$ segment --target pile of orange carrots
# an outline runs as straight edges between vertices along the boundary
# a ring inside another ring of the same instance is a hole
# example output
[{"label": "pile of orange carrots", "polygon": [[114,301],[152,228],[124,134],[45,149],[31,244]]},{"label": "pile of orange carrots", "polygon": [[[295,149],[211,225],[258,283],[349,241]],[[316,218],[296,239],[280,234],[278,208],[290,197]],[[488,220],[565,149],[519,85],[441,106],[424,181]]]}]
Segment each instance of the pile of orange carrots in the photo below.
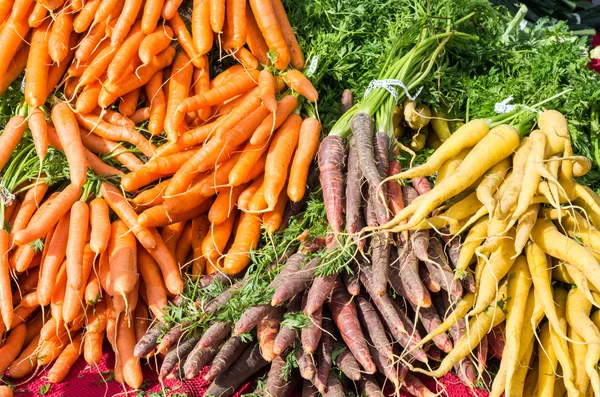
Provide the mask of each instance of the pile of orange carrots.
[{"label": "pile of orange carrots", "polygon": [[[194,0],[190,31],[180,13],[182,0],[3,0],[0,5],[0,92],[7,91],[25,70],[24,89],[26,116],[13,116],[0,136],[0,166],[5,170],[15,163],[20,141],[32,137],[34,154],[42,164],[51,147],[64,153],[68,167],[68,182],[49,181],[42,172],[34,178],[17,178],[20,184],[0,190],[2,214],[7,230],[0,230],[0,325],[7,338],[0,350],[0,369],[18,380],[51,363],[49,382],[60,382],[82,353],[89,364],[98,364],[101,354],[105,335],[116,353],[115,379],[137,389],[142,383],[141,366],[132,349],[154,319],[161,321],[167,301],[182,292],[185,278],[220,272],[232,275],[243,271],[250,261],[249,252],[257,247],[264,228],[269,234],[279,229],[286,204],[303,199],[309,167],[318,147],[321,125],[310,110],[308,118],[299,116],[304,104],[318,100],[318,93],[301,70],[305,62],[280,0]],[[218,75],[210,69],[215,54],[234,63]]]}]

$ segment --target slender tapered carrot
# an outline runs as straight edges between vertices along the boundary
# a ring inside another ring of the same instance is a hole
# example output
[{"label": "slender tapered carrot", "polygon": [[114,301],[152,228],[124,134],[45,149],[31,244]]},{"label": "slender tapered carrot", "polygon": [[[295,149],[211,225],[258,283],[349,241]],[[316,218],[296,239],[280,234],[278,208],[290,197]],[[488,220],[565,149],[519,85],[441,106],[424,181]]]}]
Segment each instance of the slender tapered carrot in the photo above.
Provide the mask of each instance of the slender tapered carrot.
[{"label": "slender tapered carrot", "polygon": [[[168,20],[168,25],[172,28],[174,33],[177,38],[179,43],[186,53],[187,53],[195,67],[202,68],[206,66],[203,63],[205,59],[201,57],[205,53],[200,53],[195,46],[194,41],[179,13],[175,11],[175,14],[172,18]],[[192,23],[192,29],[195,27]]]},{"label": "slender tapered carrot", "polygon": [[105,200],[101,198],[96,198],[90,202],[89,207],[90,226],[91,230],[90,237],[90,246],[93,252],[100,254],[105,251],[108,246],[108,243],[110,235],[110,230],[109,207]]},{"label": "slender tapered carrot", "polygon": [[147,0],[144,5],[144,8],[142,18],[142,30],[145,34],[150,35],[157,27],[161,14],[164,4],[164,0]]},{"label": "slender tapered carrot", "polygon": [[38,108],[35,108],[29,113],[28,120],[28,126],[31,132],[35,147],[36,152],[41,162],[44,159],[48,149],[47,125],[44,113]]},{"label": "slender tapered carrot", "polygon": [[11,237],[21,230],[25,228],[33,215],[40,205],[44,196],[46,193],[48,188],[48,184],[43,182],[38,182],[35,186],[28,190],[14,219],[10,233]]},{"label": "slender tapered carrot", "polygon": [[146,36],[141,29],[141,22],[139,21],[132,26],[128,36],[119,47],[112,60],[106,70],[108,79],[112,81],[120,79],[124,74],[129,64],[133,61],[138,50],[143,40]]},{"label": "slender tapered carrot", "polygon": [[51,117],[69,164],[69,168],[71,183],[77,186],[82,187],[85,183],[87,176],[87,165],[85,159],[84,147],[82,143],[77,121],[70,107],[65,103],[60,103],[53,106],[51,113]]},{"label": "slender tapered carrot", "polygon": [[268,56],[269,49],[257,23],[251,8],[247,6],[245,10],[246,28],[246,42],[252,53],[258,59],[261,64],[266,65],[270,64]]},{"label": "slender tapered carrot", "polygon": [[118,19],[112,34],[111,38],[111,42],[113,46],[118,46],[123,42],[133,26],[137,17],[137,15],[142,5],[143,0],[125,0],[124,6],[122,11]]},{"label": "slender tapered carrot", "polygon": [[82,143],[90,151],[98,154],[104,156],[109,154],[114,155],[114,158],[131,171],[134,171],[140,168],[144,163],[136,156],[132,153],[126,151],[121,144],[109,139],[101,137],[80,127]]},{"label": "slender tapered carrot", "polygon": [[293,95],[288,95],[280,100],[278,103],[277,109],[275,113],[266,117],[254,133],[250,141],[253,145],[258,145],[266,142],[271,135],[273,131],[280,127],[285,122],[289,115],[293,112],[297,105],[297,100]]},{"label": "slender tapered carrot", "polygon": [[0,370],[4,372],[12,363],[16,359],[25,343],[24,344],[25,340],[28,326],[24,324],[20,324],[11,331],[4,345],[0,350]]},{"label": "slender tapered carrot", "polygon": [[80,332],[66,347],[60,354],[47,375],[49,383],[59,383],[68,375],[69,371],[81,354],[81,350],[83,342],[83,332]]},{"label": "slender tapered carrot", "polygon": [[290,174],[287,192],[290,199],[295,202],[299,201],[304,197],[309,168],[318,149],[321,129],[321,123],[316,119],[311,117],[303,120],[300,129],[297,148],[290,168]]},{"label": "slender tapered carrot", "polygon": [[176,141],[179,134],[179,126],[175,124],[174,115],[178,106],[188,95],[190,90],[193,72],[193,67],[188,56],[185,52],[179,52],[174,61],[172,68],[172,72],[168,87],[167,108],[165,123],[165,129],[167,136],[170,141]]},{"label": "slender tapered carrot", "polygon": [[111,228],[111,236],[108,249],[110,253],[109,259],[111,276],[112,287],[115,293],[124,297],[132,291],[137,280],[137,257],[136,242],[133,234],[129,232],[127,225],[122,221],[119,220],[112,223]]},{"label": "slender tapered carrot", "polygon": [[51,28],[50,34],[48,38],[48,49],[50,58],[57,63],[63,62],[67,56],[69,51],[69,39],[73,29],[73,24],[74,14],[69,10],[63,8],[58,14]]},{"label": "slender tapered carrot", "polygon": [[146,294],[148,302],[148,307],[159,321],[162,321],[164,314],[164,310],[167,305],[167,297],[163,279],[160,268],[156,262],[148,252],[142,247],[138,247],[138,265],[142,279],[146,288]]},{"label": "slender tapered carrot", "polygon": [[274,65],[280,70],[286,69],[290,61],[290,51],[285,39],[275,12],[272,0],[250,0],[249,4],[251,7],[258,26],[269,48],[275,51],[277,58]]},{"label": "slender tapered carrot", "polygon": [[156,242],[150,230],[142,226],[138,222],[138,217],[134,210],[119,190],[113,185],[105,181],[101,186],[101,193],[103,197],[119,217],[136,236],[142,245],[147,249],[152,249],[156,248]]},{"label": "slender tapered carrot", "polygon": [[0,78],[0,94],[4,93],[8,88],[21,74],[24,70],[26,65],[29,53],[29,46],[25,42],[20,48],[16,54],[10,61],[5,74],[1,80]]},{"label": "slender tapered carrot", "polygon": [[219,224],[211,224],[208,232],[202,242],[202,253],[211,264],[216,264],[216,259],[223,255],[228,241],[230,237],[236,218],[238,212],[236,208],[233,208],[231,213],[225,221]]},{"label": "slender tapered carrot", "polygon": [[87,279],[83,273],[83,263],[84,249],[86,245],[87,232],[88,228],[90,211],[86,201],[78,201],[72,205],[71,210],[69,233],[67,244],[66,259],[68,282],[73,289],[78,290],[82,288]]},{"label": "slender tapered carrot", "polygon": [[225,189],[221,191],[211,207],[208,214],[208,218],[211,223],[217,225],[223,223],[231,215],[240,195],[248,186],[248,184],[243,184],[235,187]]},{"label": "slender tapered carrot", "polygon": [[275,113],[277,110],[277,102],[275,96],[275,79],[272,73],[267,69],[263,69],[259,75],[259,82],[260,96],[263,103],[271,113]]},{"label": "slender tapered carrot", "polygon": [[249,264],[250,260],[249,254],[250,250],[255,249],[260,239],[260,218],[253,214],[243,213],[237,228],[234,241],[225,258],[223,266],[223,271],[230,275],[234,275],[240,272]]},{"label": "slender tapered carrot", "polygon": [[281,225],[283,219],[283,215],[288,201],[288,197],[284,189],[280,193],[277,203],[272,211],[266,212],[263,215],[263,225],[269,234],[272,234],[278,230]]},{"label": "slender tapered carrot", "polygon": [[0,298],[0,313],[6,329],[10,329],[14,317],[11,286],[11,280],[9,272],[9,235],[4,229],[0,229]]},{"label": "slender tapered carrot", "polygon": [[203,213],[207,212],[212,204],[213,200],[209,198],[196,205],[193,209],[185,212],[175,214],[171,214],[161,205],[157,205],[144,211],[144,212],[139,215],[139,220],[140,224],[149,227],[160,227],[179,222],[191,219]]},{"label": "slender tapered carrot", "polygon": [[270,146],[265,167],[264,190],[265,199],[270,209],[274,209],[277,203],[279,195],[285,184],[288,172],[289,165],[292,160],[292,157],[297,144],[302,121],[301,117],[295,114],[291,114],[277,132]]},{"label": "slender tapered carrot", "polygon": [[165,94],[162,88],[162,72],[160,71],[155,74],[145,86],[146,95],[150,102],[150,113],[151,111],[150,120],[148,126],[148,130],[153,136],[162,133],[164,129],[164,125],[165,121],[167,104]]},{"label": "slender tapered carrot", "polygon": [[245,0],[226,0],[226,5],[225,9],[226,15],[226,26],[229,31],[228,40],[228,46],[234,49],[242,47],[246,39],[246,9],[248,8]]},{"label": "slender tapered carrot", "polygon": [[297,70],[291,70],[285,74],[284,79],[286,83],[290,88],[306,98],[307,99],[312,102],[316,102],[318,99],[318,93],[308,78],[301,72]]},{"label": "slender tapered carrot", "polygon": [[[12,59],[18,51],[20,46],[30,29],[30,28],[26,20],[22,20],[21,18],[15,19],[12,16],[4,25],[0,31],[0,43],[4,43],[0,57],[0,83],[4,84],[4,77]],[[27,8],[23,12],[27,13]],[[14,15],[15,9],[14,8],[13,13]]]},{"label": "slender tapered carrot", "polygon": [[143,380],[142,372],[139,359],[134,356],[133,351],[136,343],[134,325],[132,321],[125,316],[123,316],[118,320],[117,331],[118,338],[116,338],[117,353],[121,359],[123,367],[123,377],[128,386],[137,389],[140,387]]},{"label": "slender tapered carrot", "polygon": [[162,238],[156,229],[157,228],[150,228],[152,234],[157,244],[155,249],[148,249],[148,252],[156,261],[161,270],[165,285],[169,292],[176,295],[182,291],[183,287],[183,283],[180,271],[175,260],[169,251]]},{"label": "slender tapered carrot", "polygon": [[80,271],[81,277],[85,282],[81,288],[74,288],[69,280],[72,276],[69,274],[69,270],[67,266],[67,280],[62,307],[62,318],[65,323],[72,323],[82,311],[82,304],[84,297],[85,289],[87,281],[92,270],[95,255],[88,244],[86,244],[83,252]]},{"label": "slender tapered carrot", "polygon": [[15,115],[9,120],[0,136],[0,169],[4,168],[9,159],[22,137],[27,125],[25,118],[19,115]]},{"label": "slender tapered carrot", "polygon": [[[212,16],[211,11],[211,3],[216,0],[195,0],[193,5],[192,14],[192,34],[194,46],[197,52],[202,55],[208,53],[212,47],[213,39],[213,30],[211,26],[211,20]],[[216,33],[220,33],[221,29],[219,29]],[[222,28],[222,20],[221,24],[220,28]],[[218,18],[217,14],[215,17]]]},{"label": "slender tapered carrot", "polygon": [[304,67],[304,60],[303,55],[283,6],[281,0],[273,0],[273,9],[283,36],[287,44],[290,54],[290,63],[295,69],[302,70]]},{"label": "slender tapered carrot", "polygon": [[50,302],[55,285],[58,272],[66,254],[66,250],[70,221],[70,213],[67,213],[58,223],[50,241],[44,242],[48,247],[47,253],[43,260],[41,265],[40,274],[37,292],[37,299],[41,306],[47,306]]}]

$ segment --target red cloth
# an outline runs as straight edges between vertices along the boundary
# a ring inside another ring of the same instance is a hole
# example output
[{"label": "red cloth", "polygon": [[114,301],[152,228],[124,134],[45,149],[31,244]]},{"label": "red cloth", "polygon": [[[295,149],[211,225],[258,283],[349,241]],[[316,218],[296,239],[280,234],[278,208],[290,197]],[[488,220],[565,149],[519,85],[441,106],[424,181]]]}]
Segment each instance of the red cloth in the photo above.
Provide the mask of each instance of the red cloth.
[{"label": "red cloth", "polygon": [[[114,381],[103,382],[98,372],[105,372],[114,366],[114,356],[113,352],[106,352],[98,368],[88,366],[82,358],[74,365],[66,379],[59,384],[52,384],[44,396],[51,397],[106,397],[118,395],[123,395],[124,387]],[[164,387],[171,391],[166,393],[166,397],[177,393],[185,393],[189,396],[201,397],[209,385],[199,377],[190,381],[165,380]],[[452,397],[487,397],[487,393],[478,390],[473,392],[467,388],[451,373],[438,381],[437,388],[438,392],[445,389],[445,395]],[[45,370],[24,385],[17,386],[15,396],[24,397],[39,397],[40,388],[49,383],[46,378],[47,370]],[[158,381],[156,372],[147,364],[143,364],[143,371],[145,383],[143,390],[147,392],[157,392],[161,390],[161,386]],[[248,383],[236,392],[236,396],[253,392],[253,383]],[[422,377],[421,380],[432,390],[436,390],[436,383],[433,379]],[[400,397],[411,397],[404,394]],[[14,381],[16,385],[20,382]]]}]

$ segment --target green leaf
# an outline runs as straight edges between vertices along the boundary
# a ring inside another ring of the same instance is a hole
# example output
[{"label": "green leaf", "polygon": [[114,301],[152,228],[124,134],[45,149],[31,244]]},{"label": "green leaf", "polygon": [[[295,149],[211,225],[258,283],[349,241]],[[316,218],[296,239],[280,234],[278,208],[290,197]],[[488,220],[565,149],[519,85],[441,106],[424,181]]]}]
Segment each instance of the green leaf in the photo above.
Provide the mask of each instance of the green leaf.
[{"label": "green leaf", "polygon": [[46,395],[50,389],[52,385],[51,383],[45,383],[39,387],[38,394],[41,395]]}]

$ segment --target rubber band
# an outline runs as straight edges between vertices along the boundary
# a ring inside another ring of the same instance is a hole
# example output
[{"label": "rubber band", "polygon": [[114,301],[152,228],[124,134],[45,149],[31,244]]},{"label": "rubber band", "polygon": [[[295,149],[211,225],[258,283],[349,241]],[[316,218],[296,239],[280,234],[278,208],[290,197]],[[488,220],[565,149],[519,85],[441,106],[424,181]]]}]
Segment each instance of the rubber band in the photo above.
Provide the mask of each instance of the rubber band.
[{"label": "rubber band", "polygon": [[419,88],[414,96],[409,93],[408,89],[405,84],[401,81],[396,79],[387,79],[383,80],[372,80],[366,90],[364,96],[365,98],[374,88],[382,88],[389,92],[397,102],[399,98],[399,94],[395,88],[396,85],[402,88],[407,98],[414,101],[420,94],[424,87],[422,86]]},{"label": "rubber band", "polygon": [[581,18],[579,14],[577,13],[573,13],[572,15],[574,16],[576,20],[576,24],[579,25],[581,24]]}]

